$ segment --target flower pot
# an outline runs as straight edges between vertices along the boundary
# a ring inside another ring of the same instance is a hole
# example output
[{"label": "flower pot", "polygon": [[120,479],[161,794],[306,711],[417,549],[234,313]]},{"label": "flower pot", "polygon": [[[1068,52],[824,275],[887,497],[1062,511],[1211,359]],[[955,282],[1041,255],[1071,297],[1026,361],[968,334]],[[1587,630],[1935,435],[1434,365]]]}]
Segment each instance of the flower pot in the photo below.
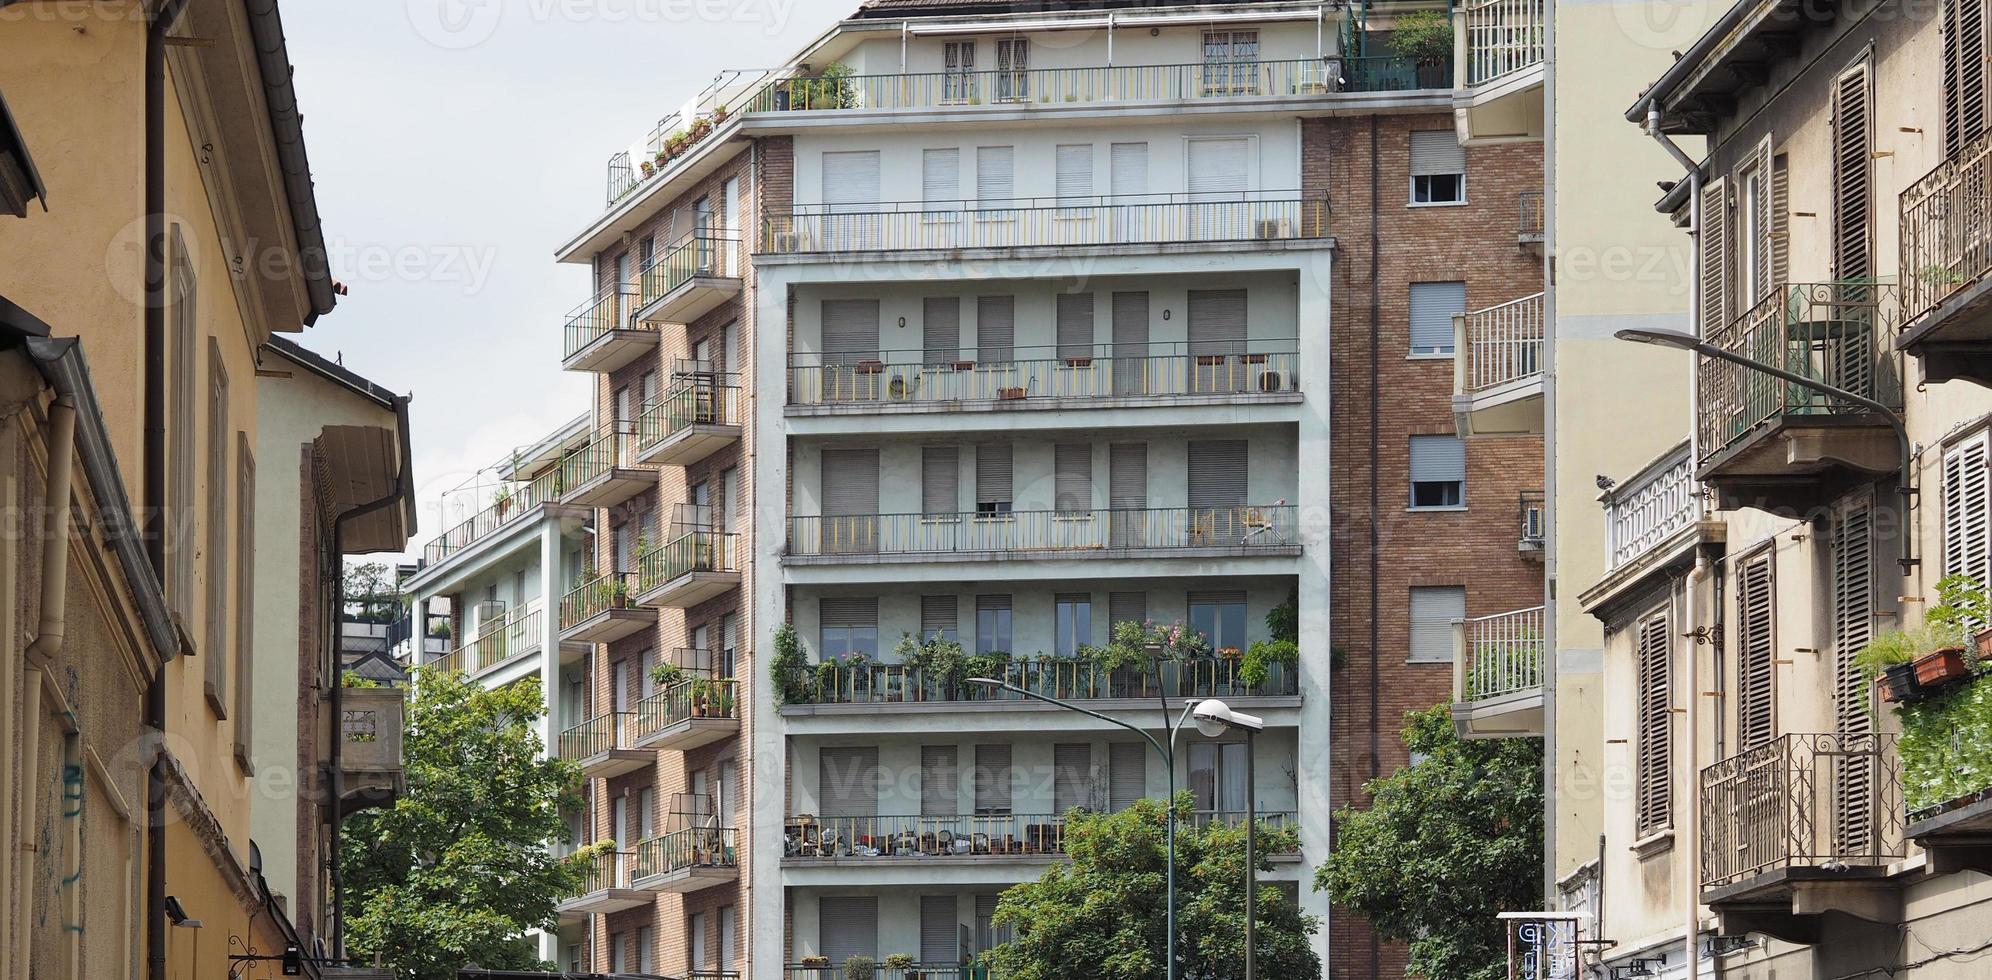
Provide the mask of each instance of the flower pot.
[{"label": "flower pot", "polygon": [[1021,387],[1007,387],[999,389],[999,398],[1002,400],[1023,400],[1026,396],[1026,389]]},{"label": "flower pot", "polygon": [[856,374],[867,375],[875,375],[883,372],[883,362],[876,360],[864,360],[858,362],[854,369]]},{"label": "flower pot", "polygon": [[1065,359],[1065,366],[1073,368],[1086,368],[1091,366],[1093,359],[1089,357],[1069,357]]},{"label": "flower pot", "polygon": [[1952,647],[1935,651],[1914,661],[1914,677],[1919,686],[1938,687],[1963,678],[1969,674],[1969,667],[1965,659],[1963,647]]},{"label": "flower pot", "polygon": [[1978,632],[1974,637],[1973,642],[1975,654],[1979,660],[1992,660],[1992,627]]},{"label": "flower pot", "polygon": [[1907,702],[1915,699],[1917,695],[1917,688],[1914,665],[1909,663],[1892,664],[1885,668],[1879,680],[1881,699],[1886,702]]},{"label": "flower pot", "polygon": [[975,362],[971,360],[957,360],[952,363],[952,369],[956,371],[970,371],[974,369]]}]

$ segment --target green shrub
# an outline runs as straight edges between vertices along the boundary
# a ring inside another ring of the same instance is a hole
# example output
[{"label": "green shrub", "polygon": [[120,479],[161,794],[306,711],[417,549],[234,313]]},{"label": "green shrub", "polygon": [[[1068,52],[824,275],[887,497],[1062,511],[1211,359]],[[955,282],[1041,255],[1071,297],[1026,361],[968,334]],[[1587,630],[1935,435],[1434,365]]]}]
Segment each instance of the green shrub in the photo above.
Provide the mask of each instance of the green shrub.
[{"label": "green shrub", "polygon": [[1444,12],[1426,10],[1408,13],[1398,17],[1388,39],[1388,47],[1393,55],[1423,65],[1442,64],[1454,54],[1454,35],[1452,21]]}]

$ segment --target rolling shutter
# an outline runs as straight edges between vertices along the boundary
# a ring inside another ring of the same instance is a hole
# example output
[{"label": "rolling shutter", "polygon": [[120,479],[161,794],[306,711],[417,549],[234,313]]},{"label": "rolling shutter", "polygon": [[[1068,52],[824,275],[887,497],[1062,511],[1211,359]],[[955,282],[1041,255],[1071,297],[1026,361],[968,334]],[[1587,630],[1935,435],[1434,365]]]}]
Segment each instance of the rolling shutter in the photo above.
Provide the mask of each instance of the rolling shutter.
[{"label": "rolling shutter", "polygon": [[877,815],[878,805],[878,749],[874,746],[859,747],[823,747],[819,755],[819,792],[822,814],[826,817],[860,817]]},{"label": "rolling shutter", "polygon": [[1144,796],[1146,791],[1146,777],[1147,745],[1139,742],[1114,742],[1109,744],[1109,810],[1117,812],[1125,809]]},{"label": "rolling shutter", "polygon": [[1992,518],[1992,487],[1988,487],[1988,433],[1981,432],[1950,448],[1943,458],[1943,511],[1944,575],[1968,575],[1983,587],[1992,586],[1992,531],[1987,528]]},{"label": "rolling shutter", "polygon": [[853,957],[877,958],[877,896],[825,896],[819,900],[819,952],[832,963],[841,964]]},{"label": "rolling shutter", "polygon": [[1113,143],[1110,149],[1110,192],[1116,196],[1145,194],[1149,192],[1149,144],[1145,142]]},{"label": "rolling shutter", "polygon": [[1090,805],[1090,789],[1091,745],[1087,743],[1060,743],[1054,745],[1054,812],[1060,816],[1073,807],[1085,808]]},{"label": "rolling shutter", "polygon": [[960,150],[953,148],[923,150],[922,162],[923,190],[922,201],[934,204],[958,204],[961,200],[959,176],[960,162]]},{"label": "rolling shutter", "polygon": [[1946,147],[1948,154],[1955,156],[1984,132],[1986,127],[1987,103],[1985,79],[1987,52],[1985,33],[1987,25],[1986,0],[1944,0],[1943,18],[1944,92]]},{"label": "rolling shutter", "polygon": [[1248,444],[1246,440],[1213,440],[1209,441],[1193,441],[1188,444],[1188,504],[1192,509],[1241,507],[1247,502]]},{"label": "rolling shutter", "polygon": [[1466,173],[1466,152],[1453,129],[1417,131],[1410,132],[1410,175],[1415,176],[1462,174]]},{"label": "rolling shutter", "polygon": [[1124,622],[1144,623],[1147,618],[1146,592],[1109,592],[1109,618],[1110,632],[1112,625]]},{"label": "rolling shutter", "polygon": [[[1856,653],[1872,639],[1874,612],[1873,494],[1863,489],[1837,503],[1832,539],[1833,617],[1835,652],[1835,718],[1843,750],[1865,747],[1843,736],[1869,735],[1874,729],[1867,673],[1853,661]],[[1833,825],[1839,853],[1862,853],[1872,846],[1877,829],[1874,810],[1875,757],[1849,753],[1834,757],[1833,787],[1837,802]]]},{"label": "rolling shutter", "polygon": [[1064,513],[1089,512],[1093,509],[1092,448],[1091,444],[1058,444],[1054,451],[1054,509]]},{"label": "rolling shutter", "polygon": [[929,297],[923,301],[923,348],[926,364],[931,365],[946,365],[960,359],[960,326],[961,300],[956,297]]},{"label": "rolling shutter", "polygon": [[1094,147],[1090,144],[1058,145],[1055,149],[1055,194],[1063,203],[1092,197],[1094,193]]},{"label": "rolling shutter", "polygon": [[976,497],[978,505],[994,505],[1002,510],[1008,510],[1012,501],[1012,447],[1006,443],[983,443],[976,446]]},{"label": "rolling shutter", "polygon": [[875,150],[861,151],[836,151],[822,153],[822,201],[833,210],[863,210],[880,201],[880,152]]},{"label": "rolling shutter", "polygon": [[1747,752],[1770,743],[1775,736],[1775,643],[1774,638],[1775,600],[1772,554],[1767,551],[1743,565],[1738,582],[1738,633],[1736,727],[1739,751]]},{"label": "rolling shutter", "polygon": [[1094,342],[1094,295],[1090,293],[1059,293],[1056,302],[1056,324],[1057,356],[1061,359],[1092,357]]},{"label": "rolling shutter", "polygon": [[953,816],[958,814],[959,779],[958,774],[957,747],[953,745],[929,745],[921,747],[921,816]]},{"label": "rolling shutter", "polygon": [[[1151,392],[1147,360],[1149,349],[1149,294],[1144,291],[1132,292],[1116,292],[1112,294],[1111,340],[1114,357],[1114,390],[1116,394],[1137,394]],[[1168,389],[1158,382],[1154,387],[1156,394]]]},{"label": "rolling shutter", "polygon": [[1138,547],[1146,540],[1147,515],[1147,447],[1145,443],[1120,443],[1109,446],[1109,507],[1112,512],[1111,547]]},{"label": "rolling shutter", "polygon": [[1012,746],[1007,743],[978,744],[975,748],[975,809],[978,814],[1009,814],[1012,804]]},{"label": "rolling shutter", "polygon": [[821,311],[822,346],[825,364],[850,364],[879,358],[880,330],[879,300],[874,299],[823,300]]},{"label": "rolling shutter", "polygon": [[1457,586],[1411,587],[1409,594],[1408,660],[1421,663],[1450,663],[1454,656],[1454,620],[1465,617],[1465,589]]},{"label": "rolling shutter", "polygon": [[1636,713],[1635,778],[1635,804],[1638,834],[1643,837],[1671,825],[1672,801],[1671,644],[1669,613],[1663,609],[1640,620],[1635,627]]},{"label": "rolling shutter", "polygon": [[977,201],[984,208],[1006,208],[1014,206],[1014,146],[992,146],[976,148],[976,173]]},{"label": "rolling shutter", "polygon": [[822,451],[823,512],[827,516],[847,516],[876,515],[879,511],[879,461],[877,448],[856,449],[826,449]]},{"label": "rolling shutter", "polygon": [[977,359],[983,362],[999,364],[1011,361],[1014,356],[1014,296],[978,296],[977,325]]},{"label": "rolling shutter", "polygon": [[1448,354],[1454,351],[1455,336],[1453,315],[1466,312],[1466,290],[1464,282],[1420,282],[1409,286],[1409,314],[1410,346],[1412,354]]},{"label": "rolling shutter", "polygon": [[1727,198],[1725,182],[1720,177],[1711,179],[1703,186],[1699,251],[1699,297],[1701,324],[1705,334],[1726,324],[1729,319],[1728,292],[1729,287],[1728,266],[1729,255],[1728,244]]},{"label": "rolling shutter", "polygon": [[1434,482],[1463,482],[1466,477],[1465,443],[1455,436],[1432,435],[1428,436],[1411,436],[1409,444],[1409,466],[1413,483]]},{"label": "rolling shutter", "polygon": [[877,620],[877,597],[824,597],[819,600],[819,616],[822,626],[830,628],[875,627]]},{"label": "rolling shutter", "polygon": [[1231,200],[1249,189],[1250,140],[1243,138],[1222,138],[1218,139],[1193,139],[1188,141],[1188,171],[1187,188],[1191,194],[1220,195]]},{"label": "rolling shutter", "polygon": [[929,446],[922,449],[922,512],[927,515],[953,515],[960,512],[959,482],[959,452],[956,446]]},{"label": "rolling shutter", "polygon": [[958,917],[956,896],[950,894],[920,896],[920,929],[921,943],[920,962],[945,969],[960,961],[961,953],[958,943]]},{"label": "rolling shutter", "polygon": [[957,637],[959,628],[959,597],[951,595],[922,595],[921,600],[921,634],[923,638],[932,638],[938,635],[950,638]]},{"label": "rolling shutter", "polygon": [[1833,165],[1832,170],[1832,271],[1838,281],[1865,279],[1873,274],[1871,214],[1871,153],[1873,141],[1869,66],[1865,61],[1844,71],[1835,81],[1832,96]]},{"label": "rolling shutter", "polygon": [[1192,290],[1188,295],[1190,353],[1197,355],[1241,354],[1245,352],[1247,317],[1247,290]]}]

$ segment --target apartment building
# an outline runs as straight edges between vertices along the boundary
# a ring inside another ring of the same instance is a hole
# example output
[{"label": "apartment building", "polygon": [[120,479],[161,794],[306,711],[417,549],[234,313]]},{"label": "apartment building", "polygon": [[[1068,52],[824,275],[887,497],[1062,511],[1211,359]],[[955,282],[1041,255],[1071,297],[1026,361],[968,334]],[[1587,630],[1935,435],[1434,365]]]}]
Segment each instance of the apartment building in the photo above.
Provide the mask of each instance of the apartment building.
[{"label": "apartment building", "polygon": [[[923,975],[947,975],[1003,937],[989,919],[998,894],[1062,859],[1061,814],[1189,789],[1202,820],[1242,820],[1247,809],[1300,828],[1300,851],[1275,856],[1272,875],[1324,921],[1317,942],[1337,977],[1386,975],[1402,961],[1305,884],[1329,846],[1331,806],[1360,800],[1362,780],[1402,763],[1402,713],[1444,701],[1453,683],[1454,620],[1540,606],[1540,403],[1542,115],[1524,41],[1541,7],[1507,2],[1456,14],[1461,45],[1415,58],[1390,53],[1392,25],[1419,4],[949,4],[872,0],[774,71],[726,74],[607,165],[606,209],[557,253],[592,268],[596,290],[565,323],[565,367],[598,375],[580,504],[592,510],[595,546],[561,616],[561,638],[590,645],[578,714],[558,748],[588,769],[591,802],[583,839],[617,841],[589,892],[564,906],[580,921],[577,969],[820,977],[854,956],[912,956]],[[1006,692],[978,695],[903,660],[905,643],[953,638],[998,678],[1160,732],[1156,699],[1218,698],[1268,718],[1249,783],[1243,742],[1186,734],[1174,774],[1131,731]],[[1207,654],[1109,670],[1090,657],[1126,621],[1193,630]],[[1288,621],[1298,660],[1241,677],[1239,656]],[[777,637],[797,639],[806,670],[776,678]],[[1459,382],[1461,336],[1470,332],[1482,374]]]},{"label": "apartment building", "polygon": [[[347,733],[398,731],[398,704],[301,703],[286,732],[258,698],[256,678],[299,661],[302,623],[292,619],[291,647],[262,646],[258,583],[320,584],[338,563],[332,527],[345,522],[354,550],[400,547],[407,533],[405,429],[392,411],[348,419],[325,402],[264,413],[258,374],[278,360],[271,347],[333,309],[334,298],[277,5],[195,0],[155,5],[8,4],[0,18],[0,86],[8,98],[6,183],[9,223],[0,241],[4,425],[0,487],[6,510],[48,522],[0,545],[0,630],[9,636],[0,683],[10,757],[0,781],[6,916],[0,974],[41,977],[275,977],[294,946],[304,975],[336,974],[330,908],[303,856],[266,864],[261,835],[317,833],[341,809],[391,798],[399,765],[391,735],[341,760]],[[264,482],[315,485],[287,534],[316,552],[256,547]],[[263,792],[280,775],[334,793]],[[292,438],[273,460],[263,439]],[[385,500],[362,519],[355,507]]]}]

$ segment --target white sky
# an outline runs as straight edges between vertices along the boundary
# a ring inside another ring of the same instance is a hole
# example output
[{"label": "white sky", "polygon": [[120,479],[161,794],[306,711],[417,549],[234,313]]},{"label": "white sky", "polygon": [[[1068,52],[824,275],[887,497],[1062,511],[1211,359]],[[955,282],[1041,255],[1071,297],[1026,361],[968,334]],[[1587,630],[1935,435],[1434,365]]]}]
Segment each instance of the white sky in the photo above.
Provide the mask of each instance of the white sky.
[{"label": "white sky", "polygon": [[421,510],[412,551],[465,515],[440,511],[442,492],[585,410],[594,376],[561,371],[561,324],[590,291],[585,266],[555,264],[552,250],[604,211],[605,163],[612,153],[642,139],[657,120],[685,103],[722,69],[771,67],[855,9],[859,0],[288,0],[281,8],[334,275],[351,287],[334,312],[303,335],[301,343],[398,392],[412,392],[413,457]]}]

